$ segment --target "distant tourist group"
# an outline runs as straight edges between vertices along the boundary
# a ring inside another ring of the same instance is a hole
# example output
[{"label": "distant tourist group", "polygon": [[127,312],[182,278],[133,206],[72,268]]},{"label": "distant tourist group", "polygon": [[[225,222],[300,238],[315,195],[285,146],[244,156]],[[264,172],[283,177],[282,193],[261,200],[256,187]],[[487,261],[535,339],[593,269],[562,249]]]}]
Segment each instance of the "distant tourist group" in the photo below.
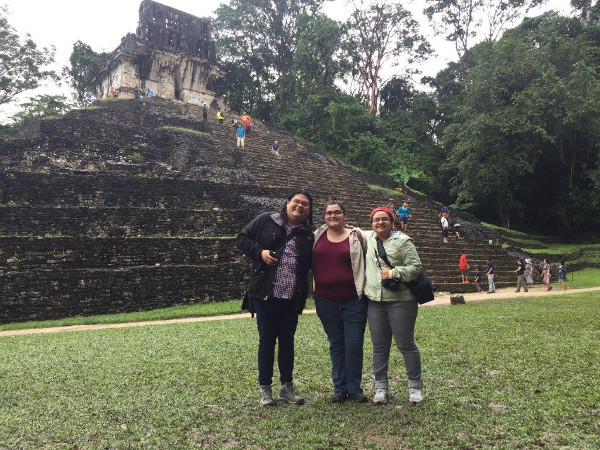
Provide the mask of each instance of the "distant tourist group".
[{"label": "distant tourist group", "polygon": [[[246,225],[237,237],[237,246],[252,262],[251,276],[244,298],[243,307],[256,315],[258,330],[258,380],[260,405],[275,406],[272,388],[276,343],[280,386],[278,392],[280,399],[300,405],[305,401],[295,387],[293,376],[295,347],[294,341],[299,315],[303,311],[309,291],[308,271],[313,270],[314,297],[317,313],[329,342],[332,386],[331,403],[349,402],[364,403],[369,401],[362,388],[363,342],[367,321],[372,345],[372,365],[374,385],[373,404],[388,403],[390,386],[388,370],[392,336],[404,359],[409,403],[416,404],[423,402],[423,386],[421,356],[414,334],[419,302],[413,285],[423,278],[421,261],[411,238],[395,229],[395,212],[385,206],[374,208],[370,214],[371,230],[364,230],[346,225],[347,210],[340,200],[330,200],[322,213],[325,224],[313,232],[313,199],[307,191],[297,190],[289,194],[281,210],[261,214]],[[410,217],[410,211],[403,211],[404,218]]]},{"label": "distant tourist group", "polygon": [[[525,293],[534,286],[534,267],[531,258],[516,258],[516,267],[514,272],[517,276],[517,283],[516,292],[520,292],[522,288]],[[551,282],[551,278],[553,270],[547,259],[544,259],[540,271],[542,279],[546,287],[546,291],[552,290]],[[488,283],[488,294],[495,293],[494,274],[495,266],[492,260],[488,259],[484,272],[487,277]],[[461,254],[459,261],[459,269],[463,284],[469,284],[468,275],[469,267],[466,254]],[[567,268],[564,259],[557,268],[558,280],[563,291],[569,289],[566,283]],[[482,291],[482,267],[478,266],[475,273],[474,280],[477,293]]]}]

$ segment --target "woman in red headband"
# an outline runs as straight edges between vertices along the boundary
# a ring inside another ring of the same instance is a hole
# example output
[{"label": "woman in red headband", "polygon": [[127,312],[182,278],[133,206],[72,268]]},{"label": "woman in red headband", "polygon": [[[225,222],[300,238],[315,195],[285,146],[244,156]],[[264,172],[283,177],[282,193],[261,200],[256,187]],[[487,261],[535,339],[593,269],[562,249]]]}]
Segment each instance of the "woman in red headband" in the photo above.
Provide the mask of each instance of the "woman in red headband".
[{"label": "woman in red headband", "polygon": [[422,271],[422,265],[416,249],[410,237],[393,229],[394,217],[392,211],[384,206],[373,209],[370,215],[373,230],[365,233],[367,245],[366,262],[366,282],[364,291],[368,301],[368,321],[373,349],[373,357],[372,362],[375,380],[375,395],[372,401],[376,404],[384,404],[388,402],[388,366],[392,335],[403,356],[406,370],[409,400],[413,405],[423,401],[420,353],[414,339],[414,331],[418,309],[418,301],[402,281],[410,281],[416,279]]}]

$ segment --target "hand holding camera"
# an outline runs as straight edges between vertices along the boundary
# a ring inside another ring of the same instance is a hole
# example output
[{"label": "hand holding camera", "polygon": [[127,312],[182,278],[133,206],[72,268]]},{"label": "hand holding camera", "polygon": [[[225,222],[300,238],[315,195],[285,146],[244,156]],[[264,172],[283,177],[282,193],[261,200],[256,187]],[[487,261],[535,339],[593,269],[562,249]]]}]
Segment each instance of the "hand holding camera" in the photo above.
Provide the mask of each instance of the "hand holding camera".
[{"label": "hand holding camera", "polygon": [[261,253],[261,258],[266,265],[271,266],[275,265],[278,261],[278,260],[274,251],[270,250],[262,250]]}]

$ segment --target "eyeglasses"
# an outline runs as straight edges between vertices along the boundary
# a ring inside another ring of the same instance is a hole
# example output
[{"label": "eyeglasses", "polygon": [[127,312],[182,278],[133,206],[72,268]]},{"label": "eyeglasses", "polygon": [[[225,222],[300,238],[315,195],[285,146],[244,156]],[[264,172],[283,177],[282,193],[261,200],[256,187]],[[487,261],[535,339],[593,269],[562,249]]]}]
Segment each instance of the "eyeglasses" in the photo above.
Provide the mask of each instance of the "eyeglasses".
[{"label": "eyeglasses", "polygon": [[372,221],[373,223],[377,223],[380,222],[385,223],[390,221],[390,218],[388,217],[379,217],[377,218],[373,218]]},{"label": "eyeglasses", "polygon": [[324,215],[329,217],[333,215],[338,216],[343,214],[343,211],[339,210],[336,210],[332,211],[326,211]]},{"label": "eyeglasses", "polygon": [[294,199],[289,200],[293,203],[297,205],[300,205],[304,207],[309,207],[310,205],[310,203],[305,201],[302,201],[298,199],[294,198]]}]

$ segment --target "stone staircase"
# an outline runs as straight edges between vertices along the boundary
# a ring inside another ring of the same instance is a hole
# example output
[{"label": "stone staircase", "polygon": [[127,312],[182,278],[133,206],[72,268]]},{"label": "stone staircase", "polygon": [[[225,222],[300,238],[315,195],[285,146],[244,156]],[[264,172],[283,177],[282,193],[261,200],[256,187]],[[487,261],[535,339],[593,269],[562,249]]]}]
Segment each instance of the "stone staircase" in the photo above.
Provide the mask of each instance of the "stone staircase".
[{"label": "stone staircase", "polygon": [[[220,126],[212,109],[205,124],[199,107],[156,98],[143,103],[126,100],[96,102],[92,108],[73,111],[61,118],[33,123],[11,140],[0,143],[0,322],[5,322],[148,309],[177,304],[228,300],[241,297],[248,277],[249,265],[235,248],[235,236],[246,223],[259,212],[282,208],[287,191],[299,187],[309,189],[315,201],[315,223],[321,223],[324,202],[335,197],[346,204],[350,224],[369,229],[368,211],[387,202],[389,191],[372,190],[369,183],[393,189],[391,180],[358,171],[285,132],[255,120],[244,150],[237,150],[231,113]],[[462,285],[457,267],[460,254],[467,253],[472,269],[490,257],[496,262],[498,287],[514,283],[514,261],[497,245],[490,245],[479,233],[443,246],[437,216],[438,206],[432,200],[413,193],[395,194],[396,204],[408,197],[414,214],[409,229],[430,276],[442,291],[461,292],[474,289],[473,285]],[[274,139],[280,142],[280,157],[270,153]],[[140,153],[144,162],[134,164],[130,162],[134,153]]]}]

